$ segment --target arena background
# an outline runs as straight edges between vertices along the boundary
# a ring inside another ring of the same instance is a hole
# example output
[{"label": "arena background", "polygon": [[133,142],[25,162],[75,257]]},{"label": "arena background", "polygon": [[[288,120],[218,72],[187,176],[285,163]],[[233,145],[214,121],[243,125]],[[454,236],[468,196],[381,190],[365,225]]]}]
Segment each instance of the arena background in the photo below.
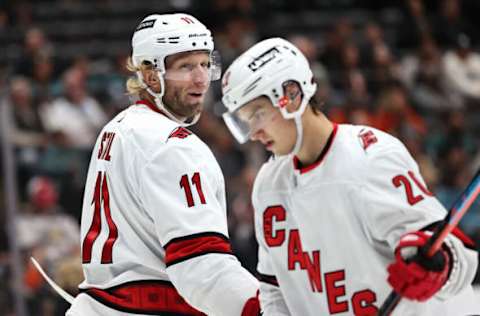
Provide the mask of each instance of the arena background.
[{"label": "arena background", "polygon": [[[323,110],[335,122],[372,125],[399,137],[407,146],[418,162],[429,187],[448,208],[469,181],[480,164],[480,56],[478,39],[480,32],[480,2],[475,0],[401,1],[307,0],[178,0],[152,1],[107,0],[99,1],[61,0],[24,1],[2,0],[0,4],[0,94],[2,154],[2,169],[0,203],[0,315],[63,315],[68,306],[44,282],[28,261],[31,255],[35,256],[60,285],[73,294],[82,278],[79,254],[79,220],[86,169],[95,135],[104,122],[130,104],[124,84],[129,75],[124,66],[130,51],[130,40],[134,29],[142,18],[151,13],[187,12],[196,16],[211,29],[225,69],[236,56],[257,41],[270,36],[283,36],[293,41],[309,58],[319,85],[318,97],[324,101]],[[207,109],[193,130],[210,145],[222,168],[226,179],[231,240],[237,255],[246,268],[254,272],[256,261],[256,246],[252,223],[252,210],[249,199],[252,182],[260,164],[268,157],[263,148],[255,144],[237,145],[219,118],[223,110],[220,100],[219,82],[214,82],[206,104]],[[480,203],[476,202],[460,225],[472,239],[480,243]]]}]

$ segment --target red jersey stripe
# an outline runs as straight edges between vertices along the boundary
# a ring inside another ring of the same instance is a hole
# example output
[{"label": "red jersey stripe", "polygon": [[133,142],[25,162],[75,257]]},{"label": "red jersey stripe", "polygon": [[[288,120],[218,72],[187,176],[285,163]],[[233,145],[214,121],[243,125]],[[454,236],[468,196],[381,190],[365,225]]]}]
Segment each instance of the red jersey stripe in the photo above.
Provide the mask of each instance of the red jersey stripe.
[{"label": "red jersey stripe", "polygon": [[160,110],[157,106],[153,104],[149,101],[144,99],[140,100],[139,100],[134,104],[143,104],[147,106],[147,107],[153,111],[161,114],[166,116],[164,112]]},{"label": "red jersey stripe", "polygon": [[258,277],[257,277],[260,282],[268,283],[269,284],[278,287],[279,285],[276,277],[272,275],[268,275],[257,272],[258,273]]},{"label": "red jersey stripe", "polygon": [[154,315],[172,315],[201,316],[205,315],[188,304],[180,295],[169,281],[153,280],[143,280],[141,281],[134,281],[122,284],[111,288],[105,289],[92,288],[88,289],[80,289],[80,292],[87,294],[101,303],[116,310],[132,313]]},{"label": "red jersey stripe", "polygon": [[227,237],[221,234],[212,232],[210,233],[202,233],[173,239],[165,245],[166,256],[165,261],[167,267],[185,260],[195,257],[211,253],[219,253],[232,254],[231,246]]},{"label": "red jersey stripe", "polygon": [[471,249],[475,249],[475,244],[460,228],[456,227],[452,230],[451,234],[452,234],[456,237],[462,241],[465,246]]}]

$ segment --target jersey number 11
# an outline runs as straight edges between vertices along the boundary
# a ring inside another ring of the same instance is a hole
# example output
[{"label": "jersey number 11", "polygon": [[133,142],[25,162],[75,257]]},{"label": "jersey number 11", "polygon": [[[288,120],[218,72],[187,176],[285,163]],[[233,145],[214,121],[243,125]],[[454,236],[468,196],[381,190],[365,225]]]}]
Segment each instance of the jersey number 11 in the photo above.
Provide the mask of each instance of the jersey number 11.
[{"label": "jersey number 11", "polygon": [[[180,187],[184,189],[188,207],[191,207],[195,205],[194,199],[192,194],[192,190],[190,184],[189,178],[187,174],[186,174],[181,177],[180,183]],[[200,177],[200,173],[199,172],[195,172],[191,179],[191,180],[193,184],[196,188],[201,204],[206,204],[206,201],[202,189]]]},{"label": "jersey number 11", "polygon": [[101,260],[102,264],[112,263],[112,249],[115,242],[117,240],[118,234],[117,226],[112,219],[109,200],[110,199],[106,172],[98,172],[92,203],[94,206],[94,212],[91,226],[83,242],[82,249],[82,260],[83,264],[91,262],[93,244],[98,237],[102,228],[101,217],[102,201],[105,217],[108,225],[109,235],[103,246]]}]

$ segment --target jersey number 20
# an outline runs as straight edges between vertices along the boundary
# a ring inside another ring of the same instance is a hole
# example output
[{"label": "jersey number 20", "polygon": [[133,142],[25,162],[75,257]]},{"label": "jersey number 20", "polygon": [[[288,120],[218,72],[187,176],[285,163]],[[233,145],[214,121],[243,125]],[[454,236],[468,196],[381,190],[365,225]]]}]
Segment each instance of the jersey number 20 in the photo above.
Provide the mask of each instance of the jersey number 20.
[{"label": "jersey number 20", "polygon": [[101,221],[101,217],[102,201],[103,203],[103,208],[109,231],[108,237],[103,246],[101,260],[102,264],[112,263],[112,248],[118,236],[117,226],[112,219],[109,200],[109,193],[106,172],[98,172],[92,203],[94,206],[94,211],[92,223],[88,232],[87,233],[82,246],[82,263],[90,263],[92,255],[92,248],[95,241],[98,237],[100,233],[102,225]]},{"label": "jersey number 20", "polygon": [[414,194],[413,189],[412,182],[421,190],[423,194],[429,196],[433,196],[433,194],[417,179],[415,175],[412,171],[408,171],[408,177],[402,174],[395,176],[392,180],[393,185],[397,188],[403,185],[404,187],[408,203],[411,205],[413,205],[423,200],[424,196],[420,194],[416,195]]}]

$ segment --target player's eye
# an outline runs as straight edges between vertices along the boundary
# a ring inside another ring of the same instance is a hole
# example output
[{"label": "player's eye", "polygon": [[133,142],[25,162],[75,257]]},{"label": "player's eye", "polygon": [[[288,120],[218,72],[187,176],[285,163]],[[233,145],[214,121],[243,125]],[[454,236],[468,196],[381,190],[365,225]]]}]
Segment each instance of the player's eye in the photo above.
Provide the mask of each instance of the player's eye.
[{"label": "player's eye", "polygon": [[180,67],[179,68],[184,71],[192,71],[194,69],[194,65],[189,63],[187,63],[180,65]]},{"label": "player's eye", "polygon": [[261,121],[265,118],[266,114],[266,110],[264,109],[258,109],[250,116],[249,120],[252,124],[257,123]]}]

